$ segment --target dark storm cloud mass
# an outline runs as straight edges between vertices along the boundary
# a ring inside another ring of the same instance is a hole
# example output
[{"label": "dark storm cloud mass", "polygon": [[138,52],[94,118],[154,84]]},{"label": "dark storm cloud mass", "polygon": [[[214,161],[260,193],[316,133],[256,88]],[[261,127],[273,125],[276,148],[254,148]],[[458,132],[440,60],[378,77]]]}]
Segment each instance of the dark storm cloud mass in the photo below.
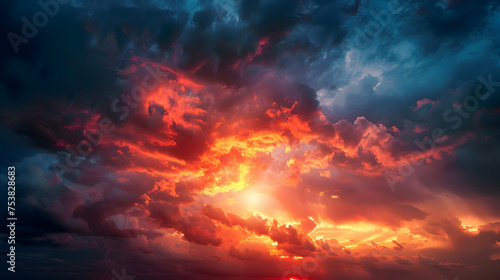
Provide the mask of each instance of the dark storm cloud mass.
[{"label": "dark storm cloud mass", "polygon": [[[0,4],[1,29],[0,56],[0,129],[1,169],[14,164],[18,174],[17,188],[19,268],[25,272],[11,279],[111,279],[111,269],[124,267],[139,279],[280,279],[299,257],[314,258],[321,267],[310,274],[312,279],[452,279],[457,276],[461,279],[498,279],[500,198],[498,173],[500,106],[500,13],[498,1],[363,1],[289,0],[111,1],[76,0],[59,5],[59,11],[27,42],[14,47],[6,36],[11,32],[23,37],[21,17],[30,19],[42,8],[34,1],[5,1]],[[438,128],[442,128],[446,139],[422,157],[422,163],[391,193],[383,171],[399,172],[403,160]],[[160,64],[164,85],[136,106],[127,95],[143,80],[148,65]],[[104,134],[102,144],[91,147],[91,155],[80,159],[72,153],[85,138],[84,129],[94,129],[103,118],[110,118],[116,130]],[[262,188],[261,180],[267,179],[265,191],[273,200],[242,193],[262,207],[263,215],[254,212],[234,194],[249,188]],[[363,223],[371,223],[388,229],[386,240],[370,239]],[[124,120],[112,106],[115,99],[130,112]],[[477,232],[474,236],[459,217],[482,217],[482,221],[468,220]],[[55,172],[70,159],[76,163],[71,172]],[[481,94],[491,93],[485,100],[473,99],[479,85]],[[358,232],[353,236],[343,235],[346,228]],[[416,243],[415,235],[432,245]],[[318,254],[327,254],[327,259],[318,259]]]}]

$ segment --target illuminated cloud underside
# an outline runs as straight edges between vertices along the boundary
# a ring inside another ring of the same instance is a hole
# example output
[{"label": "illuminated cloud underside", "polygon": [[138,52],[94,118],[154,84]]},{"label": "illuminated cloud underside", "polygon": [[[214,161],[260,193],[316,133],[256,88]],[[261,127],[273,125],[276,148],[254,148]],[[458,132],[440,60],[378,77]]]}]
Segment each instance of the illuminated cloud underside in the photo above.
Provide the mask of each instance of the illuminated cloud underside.
[{"label": "illuminated cloud underside", "polygon": [[[62,58],[82,51],[81,59],[69,61],[86,79],[62,70],[56,60],[47,79],[74,78],[73,84],[52,88],[50,82],[39,82],[44,102],[24,103],[1,96],[10,103],[1,113],[9,146],[3,147],[19,169],[19,210],[25,224],[19,228],[21,250],[32,251],[44,257],[25,255],[26,270],[36,276],[40,270],[55,274],[54,279],[110,279],[110,269],[124,267],[139,279],[456,279],[497,279],[500,275],[500,218],[498,184],[498,131],[500,99],[493,95],[456,130],[443,123],[442,112],[453,108],[475,89],[477,76],[498,72],[498,54],[490,52],[499,42],[490,34],[500,29],[497,4],[469,4],[464,1],[450,1],[440,6],[430,2],[406,3],[383,32],[362,49],[355,47],[356,34],[349,26],[365,27],[370,11],[387,8],[385,2],[272,1],[216,6],[227,11],[222,14],[211,5],[138,3],[122,6],[105,2],[88,7],[83,3],[70,7],[78,20],[67,25],[68,30],[78,30],[71,38],[85,43],[85,50],[61,50]],[[103,134],[102,142],[70,173],[50,168],[67,162],[68,149],[76,150],[85,130],[95,131],[104,118],[111,120],[115,130]],[[447,133],[435,147],[415,157],[422,164],[392,188],[387,184],[387,173],[394,174],[409,164],[407,158],[434,128],[443,128]],[[141,101],[120,99],[136,86],[144,86],[149,67],[156,67],[162,82],[146,92]],[[449,26],[470,10],[470,16],[485,19],[481,23],[464,20],[459,32]],[[111,105],[114,99],[129,109],[125,119]],[[29,90],[6,87],[5,91],[19,91],[19,96],[28,96]],[[151,22],[160,17],[166,21],[157,29]],[[60,89],[82,86],[72,94]],[[120,21],[134,14],[133,23]],[[111,10],[117,18],[104,19]],[[64,21],[54,16],[53,26]],[[69,257],[77,251],[80,255],[78,260]],[[456,81],[471,79],[457,87]],[[26,77],[26,84],[38,77]]]}]

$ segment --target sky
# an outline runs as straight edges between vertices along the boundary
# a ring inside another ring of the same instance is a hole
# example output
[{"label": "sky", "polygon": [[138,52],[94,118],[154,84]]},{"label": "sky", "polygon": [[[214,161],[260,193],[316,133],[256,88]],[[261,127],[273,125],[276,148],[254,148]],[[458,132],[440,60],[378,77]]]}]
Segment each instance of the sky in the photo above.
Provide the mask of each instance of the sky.
[{"label": "sky", "polygon": [[[443,0],[439,1],[213,0],[160,1],[156,0],[62,0],[16,1],[0,3],[1,34],[0,47],[0,181],[6,186],[8,166],[15,166],[16,272],[7,271],[8,227],[1,226],[2,279],[75,279],[283,280],[500,279],[500,178],[498,170],[500,152],[500,1]],[[6,187],[0,195],[2,201],[8,202]]]}]

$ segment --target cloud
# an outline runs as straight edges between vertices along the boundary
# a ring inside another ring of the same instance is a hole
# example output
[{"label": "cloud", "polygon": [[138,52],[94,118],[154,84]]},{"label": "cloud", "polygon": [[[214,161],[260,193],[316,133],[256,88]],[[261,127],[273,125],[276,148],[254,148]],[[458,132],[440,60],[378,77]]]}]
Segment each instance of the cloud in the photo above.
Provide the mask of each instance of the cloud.
[{"label": "cloud", "polygon": [[[81,278],[109,279],[111,269],[125,266],[130,274],[149,279],[280,279],[287,270],[308,275],[312,279],[446,279],[498,278],[499,235],[498,182],[498,110],[500,98],[494,92],[473,110],[467,110],[478,86],[485,88],[477,76],[498,81],[498,3],[492,2],[470,3],[466,1],[409,1],[392,10],[386,1],[336,1],[310,0],[236,1],[70,1],[15,55],[7,39],[1,43],[0,78],[2,176],[8,166],[16,166],[16,208],[20,221],[18,236],[20,254],[26,257],[22,278],[54,279]],[[22,32],[21,17],[32,15],[40,7],[15,1],[1,6],[3,33]],[[421,163],[390,192],[384,173],[400,174],[411,154],[432,138],[434,129],[443,129],[442,142],[416,156]],[[377,36],[367,32],[370,22],[384,25]],[[138,85],[147,88],[143,99],[133,98]],[[112,132],[100,131],[102,122],[111,123]],[[451,122],[443,116],[449,109],[456,120]],[[358,44],[362,36],[369,39],[365,47]],[[307,264],[316,264],[314,271]]]}]

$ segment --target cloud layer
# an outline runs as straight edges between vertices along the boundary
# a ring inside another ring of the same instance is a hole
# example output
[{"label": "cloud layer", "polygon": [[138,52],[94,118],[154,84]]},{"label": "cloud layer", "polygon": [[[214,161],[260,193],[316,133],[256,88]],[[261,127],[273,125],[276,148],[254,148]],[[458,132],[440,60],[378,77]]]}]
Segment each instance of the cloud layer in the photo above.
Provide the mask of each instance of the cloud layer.
[{"label": "cloud layer", "polygon": [[[110,279],[125,270],[138,279],[456,279],[499,279],[500,223],[498,173],[499,75],[500,11],[497,1],[349,1],[293,0],[251,1],[242,0],[190,1],[79,1],[61,5],[34,37],[14,48],[9,39],[2,40],[0,88],[2,170],[15,165],[17,178],[16,207],[20,222],[17,231],[19,273],[12,279]],[[2,33],[24,36],[22,17],[30,19],[42,7],[15,1],[2,5]]]}]

